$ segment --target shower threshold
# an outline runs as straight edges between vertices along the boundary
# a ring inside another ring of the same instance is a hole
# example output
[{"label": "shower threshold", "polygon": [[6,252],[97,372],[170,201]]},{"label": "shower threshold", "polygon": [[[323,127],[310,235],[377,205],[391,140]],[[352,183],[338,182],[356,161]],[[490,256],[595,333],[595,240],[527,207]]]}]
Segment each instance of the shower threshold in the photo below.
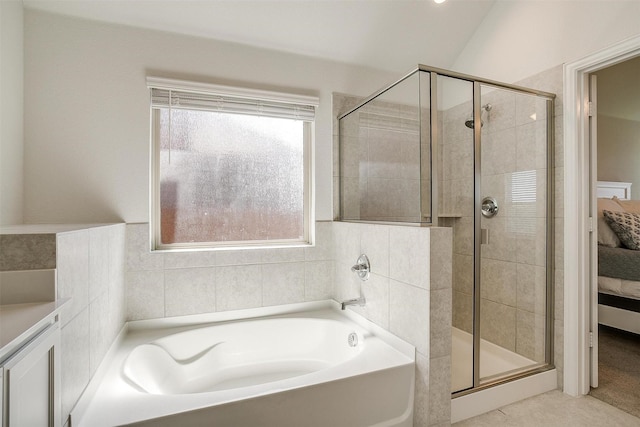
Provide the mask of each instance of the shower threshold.
[{"label": "shower threshold", "polygon": [[[471,393],[452,398],[451,415],[453,423],[493,410],[511,403],[549,391],[557,388],[557,371],[552,368],[541,368],[541,364],[496,345],[485,340],[481,340],[480,348],[481,376],[484,382],[491,383],[497,381],[496,385],[475,390]],[[452,328],[452,367],[451,378],[452,390],[456,391],[470,388],[473,376],[472,335],[457,328]],[[510,377],[530,371],[534,371],[530,375],[509,381]],[[502,384],[499,379],[506,379]]]},{"label": "shower threshold", "polygon": [[[539,363],[481,338],[480,351],[480,377],[484,380],[491,380],[509,375],[515,372],[520,372],[526,368],[539,365]],[[470,388],[473,380],[473,335],[454,327],[452,331],[452,363],[451,382],[452,392]]]}]

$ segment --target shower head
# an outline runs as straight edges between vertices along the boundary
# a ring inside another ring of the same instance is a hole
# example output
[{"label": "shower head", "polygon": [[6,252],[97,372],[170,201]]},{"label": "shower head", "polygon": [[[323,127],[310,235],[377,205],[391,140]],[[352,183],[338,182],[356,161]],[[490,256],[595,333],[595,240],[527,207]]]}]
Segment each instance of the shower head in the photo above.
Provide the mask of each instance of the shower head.
[{"label": "shower head", "polygon": [[[488,103],[481,107],[481,118],[486,111],[488,113],[492,108],[492,104]],[[465,121],[465,126],[471,129],[475,128],[474,127],[474,122],[473,118],[472,118]],[[484,123],[481,119],[481,127],[482,127]]]}]

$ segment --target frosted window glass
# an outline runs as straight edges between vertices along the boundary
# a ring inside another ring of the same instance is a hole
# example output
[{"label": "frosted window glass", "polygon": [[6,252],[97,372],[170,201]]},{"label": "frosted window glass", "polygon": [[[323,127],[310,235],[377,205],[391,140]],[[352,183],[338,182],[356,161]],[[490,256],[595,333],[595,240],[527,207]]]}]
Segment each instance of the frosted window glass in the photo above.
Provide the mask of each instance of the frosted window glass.
[{"label": "frosted window glass", "polygon": [[156,116],[160,150],[159,156],[161,244],[204,242],[230,242],[260,240],[300,240],[304,238],[304,121],[205,111],[159,109]]}]

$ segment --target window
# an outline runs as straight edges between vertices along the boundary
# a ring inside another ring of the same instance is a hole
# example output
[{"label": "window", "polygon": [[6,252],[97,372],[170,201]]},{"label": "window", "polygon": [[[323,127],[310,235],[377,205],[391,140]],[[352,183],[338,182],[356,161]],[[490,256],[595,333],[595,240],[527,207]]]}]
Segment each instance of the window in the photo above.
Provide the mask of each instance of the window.
[{"label": "window", "polygon": [[152,161],[151,204],[152,248],[157,249],[174,249],[290,245],[312,243],[312,147],[313,125],[317,98],[161,79],[147,78],[151,94]]}]

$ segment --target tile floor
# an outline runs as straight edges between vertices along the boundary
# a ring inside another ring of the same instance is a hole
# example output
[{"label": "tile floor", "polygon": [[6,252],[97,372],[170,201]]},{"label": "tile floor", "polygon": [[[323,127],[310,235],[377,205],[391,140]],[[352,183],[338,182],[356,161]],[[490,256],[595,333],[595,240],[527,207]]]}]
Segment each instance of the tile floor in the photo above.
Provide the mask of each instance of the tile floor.
[{"label": "tile floor", "polygon": [[589,396],[574,398],[555,390],[504,407],[494,411],[453,424],[457,427],[482,426],[546,427],[615,427],[640,427],[640,418],[635,417],[608,404]]}]

